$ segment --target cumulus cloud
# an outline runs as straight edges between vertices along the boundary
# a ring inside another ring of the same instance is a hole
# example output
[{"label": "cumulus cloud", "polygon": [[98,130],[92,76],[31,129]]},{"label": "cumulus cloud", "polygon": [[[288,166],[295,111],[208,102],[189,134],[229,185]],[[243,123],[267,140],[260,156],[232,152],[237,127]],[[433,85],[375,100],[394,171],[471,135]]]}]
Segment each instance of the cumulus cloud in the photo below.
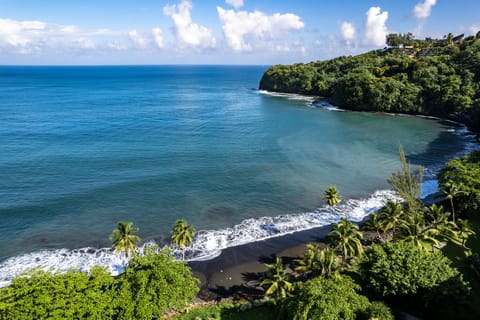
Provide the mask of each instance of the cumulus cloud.
[{"label": "cumulus cloud", "polygon": [[345,41],[349,42],[355,39],[356,35],[356,30],[353,24],[349,22],[345,21],[341,23],[341,31],[342,37]]},{"label": "cumulus cloud", "polygon": [[179,47],[189,47],[212,48],[216,46],[216,40],[211,30],[203,26],[193,23],[190,12],[192,8],[191,2],[187,0],[183,0],[177,5],[166,5],[163,9],[164,14],[172,18],[174,25],[174,33],[178,43]]},{"label": "cumulus cloud", "polygon": [[162,33],[162,30],[159,28],[153,28],[152,30],[152,34],[154,41],[158,48],[163,48],[164,46],[164,41]]},{"label": "cumulus cloud", "polygon": [[146,39],[136,30],[133,30],[129,32],[129,37],[133,44],[137,47],[141,49],[145,49],[148,45],[148,43]]},{"label": "cumulus cloud", "polygon": [[[89,30],[82,30],[80,27],[72,25],[62,25],[40,21],[20,21],[0,18],[0,52],[4,54],[30,54],[53,50],[56,52],[72,51],[77,53],[101,49],[113,49],[116,47],[126,47],[122,42],[128,42],[129,35],[123,32],[112,31],[107,29]],[[109,45],[115,42],[115,45]]]},{"label": "cumulus cloud", "polygon": [[244,4],[243,0],[225,0],[226,3],[232,6],[236,9],[237,9],[243,6]]},{"label": "cumulus cloud", "polygon": [[[235,51],[252,51],[256,45],[264,44],[269,41],[277,40],[285,36],[289,31],[302,29],[304,25],[299,16],[290,13],[284,14],[276,13],[272,15],[267,15],[259,11],[250,12],[244,11],[225,10],[221,7],[217,7],[217,11],[220,19],[223,23],[222,27],[225,38],[229,47]],[[285,51],[284,45],[280,47]]]},{"label": "cumulus cloud", "polygon": [[416,4],[413,10],[413,13],[415,17],[420,19],[424,19],[430,16],[432,7],[436,4],[436,0],[424,0],[424,2],[419,2],[421,3]]},{"label": "cumulus cloud", "polygon": [[381,12],[381,7],[370,7],[366,14],[367,18],[365,24],[365,44],[369,45],[380,46],[385,45],[388,32],[386,25],[386,22],[388,18],[388,11]]}]

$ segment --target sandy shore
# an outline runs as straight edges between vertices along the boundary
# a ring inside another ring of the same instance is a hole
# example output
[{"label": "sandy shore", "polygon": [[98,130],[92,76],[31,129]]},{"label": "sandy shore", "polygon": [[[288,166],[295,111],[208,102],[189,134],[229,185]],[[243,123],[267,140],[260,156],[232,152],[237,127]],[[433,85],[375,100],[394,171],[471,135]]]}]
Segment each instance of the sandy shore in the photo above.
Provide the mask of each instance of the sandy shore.
[{"label": "sandy shore", "polygon": [[247,294],[261,294],[256,288],[259,281],[259,275],[266,270],[264,264],[271,262],[277,256],[284,258],[284,262],[288,262],[295,258],[303,256],[307,243],[311,243],[318,242],[326,237],[331,229],[331,225],[299,232],[239,246],[228,248],[222,251],[221,255],[213,259],[205,261],[196,261],[188,263],[195,275],[201,280],[201,291],[198,296],[204,300],[210,300],[224,297]]}]

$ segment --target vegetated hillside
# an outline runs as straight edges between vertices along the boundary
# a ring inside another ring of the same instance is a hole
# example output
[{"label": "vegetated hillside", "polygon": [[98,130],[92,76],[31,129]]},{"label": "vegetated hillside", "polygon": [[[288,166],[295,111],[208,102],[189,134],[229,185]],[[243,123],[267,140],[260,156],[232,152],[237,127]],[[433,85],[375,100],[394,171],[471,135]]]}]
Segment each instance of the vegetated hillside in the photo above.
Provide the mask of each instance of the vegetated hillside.
[{"label": "vegetated hillside", "polygon": [[454,38],[451,34],[440,40],[429,39],[421,40],[414,40],[412,35],[391,34],[387,36],[387,43],[390,47],[385,49],[372,51],[356,56],[343,56],[331,60],[291,65],[277,65],[268,69],[261,79],[259,88],[263,90],[319,96],[342,108],[353,110],[421,114],[458,119],[480,129],[480,32],[463,40],[463,35]]}]

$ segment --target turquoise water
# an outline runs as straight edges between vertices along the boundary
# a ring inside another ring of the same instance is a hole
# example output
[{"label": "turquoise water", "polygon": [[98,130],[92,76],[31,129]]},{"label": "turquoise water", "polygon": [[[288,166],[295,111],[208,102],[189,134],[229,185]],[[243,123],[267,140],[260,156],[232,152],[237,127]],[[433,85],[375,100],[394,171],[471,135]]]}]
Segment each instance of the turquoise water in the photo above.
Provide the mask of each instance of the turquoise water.
[{"label": "turquoise water", "polygon": [[366,199],[378,190],[389,189],[385,179],[391,172],[399,169],[398,146],[402,144],[411,162],[427,166],[427,177],[432,178],[439,165],[468,147],[473,141],[463,127],[455,127],[443,122],[415,117],[333,111],[297,97],[278,97],[255,90],[266,66],[141,66],[135,67],[0,67],[0,260],[45,249],[70,249],[90,246],[100,248],[109,246],[108,236],[119,220],[129,220],[139,227],[141,239],[167,242],[170,228],[176,219],[185,218],[199,230],[223,230],[239,224],[250,218],[274,217],[314,211],[323,206],[322,193],[331,184],[336,185],[345,199]]}]

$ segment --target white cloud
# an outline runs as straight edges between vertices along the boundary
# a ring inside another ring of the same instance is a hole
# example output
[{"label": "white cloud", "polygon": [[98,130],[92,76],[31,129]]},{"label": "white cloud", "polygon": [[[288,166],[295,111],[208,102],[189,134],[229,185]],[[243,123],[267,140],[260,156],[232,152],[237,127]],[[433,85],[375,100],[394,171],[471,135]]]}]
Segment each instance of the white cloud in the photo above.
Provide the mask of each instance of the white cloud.
[{"label": "white cloud", "polygon": [[386,22],[388,18],[388,11],[381,12],[381,7],[370,7],[366,14],[367,18],[365,24],[365,44],[369,45],[380,46],[385,45],[388,32],[386,25]]},{"label": "white cloud", "polygon": [[473,35],[477,35],[475,34],[480,31],[480,24],[475,24],[477,25],[472,25],[469,29],[469,30]]},{"label": "white cloud", "polygon": [[216,46],[216,41],[210,29],[192,22],[190,11],[192,8],[191,2],[187,0],[183,0],[177,5],[166,5],[163,9],[164,14],[172,18],[174,25],[174,31],[179,47],[189,47],[212,48]]},{"label": "white cloud", "polygon": [[348,42],[354,40],[356,36],[356,30],[353,24],[349,22],[345,21],[341,23],[341,33],[344,40]]},{"label": "white cloud", "polygon": [[164,46],[164,41],[162,33],[162,30],[159,28],[153,28],[152,30],[152,34],[154,41],[158,48],[163,48]]},{"label": "white cloud", "polygon": [[237,9],[243,6],[244,4],[243,0],[225,0],[226,3],[232,6],[236,9]]},{"label": "white cloud", "polygon": [[136,30],[133,30],[128,33],[130,39],[137,48],[143,49],[147,48],[148,44],[147,40]]},{"label": "white cloud", "polygon": [[424,2],[419,2],[421,3],[416,4],[413,10],[413,13],[416,18],[424,19],[430,16],[432,7],[436,4],[436,0],[424,0]]},{"label": "white cloud", "polygon": [[272,15],[266,15],[259,11],[250,12],[242,11],[226,10],[220,7],[216,7],[219,17],[223,24],[222,28],[228,45],[235,51],[252,51],[255,46],[265,45],[265,42],[279,39],[286,36],[289,31],[302,29],[304,25],[299,16],[290,13],[284,14],[276,13]]}]

